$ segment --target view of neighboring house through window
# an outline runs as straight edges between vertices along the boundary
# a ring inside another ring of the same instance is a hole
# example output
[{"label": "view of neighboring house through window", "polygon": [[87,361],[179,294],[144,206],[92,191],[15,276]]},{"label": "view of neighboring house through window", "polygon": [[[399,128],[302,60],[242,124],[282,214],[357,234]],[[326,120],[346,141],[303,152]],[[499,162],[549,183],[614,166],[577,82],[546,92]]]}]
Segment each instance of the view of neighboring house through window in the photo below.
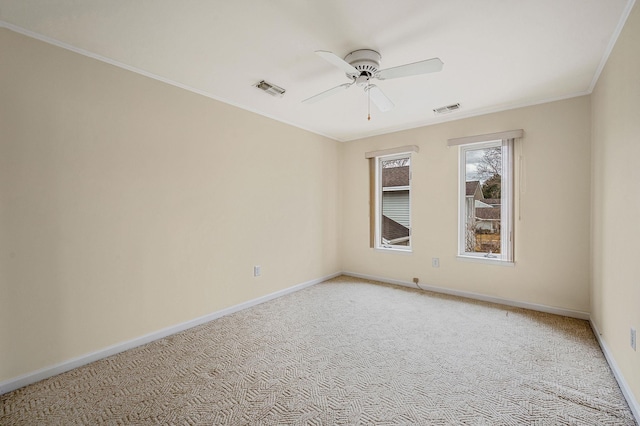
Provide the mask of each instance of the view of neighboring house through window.
[{"label": "view of neighboring house through window", "polygon": [[460,146],[461,189],[459,244],[459,255],[478,257],[489,259],[512,261],[512,235],[511,228],[512,204],[512,164],[511,160],[512,140],[500,140]]},{"label": "view of neighboring house through window", "polygon": [[382,248],[409,250],[411,245],[410,191],[411,163],[411,154],[402,154],[377,158],[376,173],[377,190],[376,227],[376,248]]}]

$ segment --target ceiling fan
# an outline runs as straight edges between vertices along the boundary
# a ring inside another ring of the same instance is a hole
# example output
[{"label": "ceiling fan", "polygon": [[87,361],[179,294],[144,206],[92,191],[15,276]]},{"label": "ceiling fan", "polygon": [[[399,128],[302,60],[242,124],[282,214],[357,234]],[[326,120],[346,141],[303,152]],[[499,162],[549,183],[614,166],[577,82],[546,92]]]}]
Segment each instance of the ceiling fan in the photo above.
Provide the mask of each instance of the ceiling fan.
[{"label": "ceiling fan", "polygon": [[355,84],[363,89],[379,110],[383,112],[388,111],[394,108],[393,102],[375,85],[371,83],[371,79],[385,80],[441,71],[444,63],[438,58],[434,58],[381,70],[380,65],[381,55],[376,51],[369,49],[360,49],[350,53],[342,59],[330,51],[316,51],[317,54],[328,62],[344,71],[351,81],[327,90],[302,101],[308,104],[316,102],[348,88]]}]

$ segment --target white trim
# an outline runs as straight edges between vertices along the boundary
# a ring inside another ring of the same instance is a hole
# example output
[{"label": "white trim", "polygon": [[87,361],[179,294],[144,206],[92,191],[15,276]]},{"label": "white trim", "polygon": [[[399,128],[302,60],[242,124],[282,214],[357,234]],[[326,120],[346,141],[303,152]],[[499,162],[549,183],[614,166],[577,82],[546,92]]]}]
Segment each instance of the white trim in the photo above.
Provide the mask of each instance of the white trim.
[{"label": "white trim", "polygon": [[449,146],[454,146],[491,141],[512,139],[521,138],[525,135],[523,129],[516,129],[514,130],[506,131],[487,134],[470,136],[455,138],[448,139],[447,144]]},{"label": "white trim", "polygon": [[152,333],[81,356],[50,367],[44,368],[0,383],[0,395],[67,371],[127,350],[165,337],[190,328],[294,292],[342,275],[397,285],[417,289],[467,298],[565,316],[589,321],[597,341],[635,418],[636,422],[640,424],[640,405],[634,398],[633,393],[616,363],[606,343],[601,337],[599,330],[587,312],[578,311],[525,302],[521,302],[459,290],[450,289],[424,284],[417,285],[404,281],[351,272],[343,271],[302,283],[195,319]]},{"label": "white trim", "polygon": [[405,146],[373,151],[365,152],[365,159],[367,159],[379,157],[393,155],[395,154],[418,153],[420,148],[416,145],[409,145]]},{"label": "white trim", "polygon": [[637,423],[640,424],[640,403],[636,401],[633,394],[622,373],[618,367],[605,341],[601,338],[601,334],[598,329],[593,320],[590,317],[589,321],[593,332],[609,366],[610,367],[617,382],[634,416]]},{"label": "white trim", "polygon": [[486,256],[480,253],[476,255],[472,255],[468,253],[464,255],[458,254],[455,259],[466,262],[478,263],[491,264],[500,266],[513,267],[515,266],[515,262],[512,260],[505,260],[497,258],[493,258],[483,257]]},{"label": "white trim", "polygon": [[456,296],[493,303],[514,307],[527,309],[585,320],[589,320],[590,316],[588,312],[579,311],[526,302],[521,302],[513,300],[471,292],[446,288],[420,283],[419,287],[412,282],[404,281],[345,271],[343,275],[369,280],[376,281],[418,289]]},{"label": "white trim", "polygon": [[[454,114],[440,116],[435,119],[428,119],[380,129],[359,135],[355,137],[351,136],[338,137],[330,135],[286,121],[257,110],[251,109],[241,105],[171,80],[93,53],[73,46],[63,42],[26,29],[10,23],[0,20],[0,28],[6,28],[12,31],[73,52],[85,56],[128,70],[201,95],[275,120],[327,138],[333,140],[344,143],[351,141],[439,124],[474,117],[565,100],[592,94],[593,88],[560,96],[550,97],[532,101],[517,102],[505,105],[489,107],[466,111],[458,111]],[[625,11],[626,15],[619,25],[621,31],[635,1],[630,0],[630,4]],[[599,75],[599,71],[594,78],[594,87]],[[603,58],[602,67],[606,61]]]},{"label": "white trim", "polygon": [[590,95],[593,91],[601,74],[605,67],[609,57],[612,52],[623,29],[634,5],[635,0],[629,0],[612,35],[607,46],[590,84],[588,91]]},{"label": "white trim", "polygon": [[[514,138],[502,139],[498,138],[480,142],[467,143],[458,145],[458,155],[459,159],[458,166],[459,179],[458,210],[458,257],[476,258],[485,262],[491,262],[491,259],[512,263],[514,262],[513,220],[515,197],[513,190],[514,168],[513,158],[514,144]],[[502,197],[500,222],[501,226],[500,243],[500,253],[493,254],[492,258],[485,257],[487,253],[466,252],[467,244],[466,238],[467,228],[467,202],[471,196],[466,195],[466,152],[488,148],[497,148],[501,148],[502,174]],[[502,135],[515,135],[518,130],[480,136],[476,138],[485,137],[491,138]]]},{"label": "white trim", "polygon": [[617,382],[623,394],[637,423],[640,424],[640,403],[634,399],[634,395],[617,365],[608,347],[588,312],[579,311],[526,302],[520,302],[507,299],[459,290],[445,288],[426,284],[419,284],[419,288],[415,283],[352,272],[343,271],[343,275],[374,281],[403,286],[406,287],[467,298],[477,300],[553,314],[589,321],[597,341],[601,348],[607,362],[612,371]]},{"label": "white trim", "polygon": [[53,376],[63,373],[90,363],[125,351],[200,325],[222,317],[257,305],[342,275],[338,272],[330,275],[315,279],[238,304],[207,315],[172,326],[123,342],[89,353],[68,360],[61,363],[34,371],[0,383],[0,395]]},{"label": "white trim", "polygon": [[404,246],[393,246],[389,244],[389,248],[382,245],[373,248],[374,251],[396,254],[405,255],[411,255],[413,252],[411,248],[403,249],[399,247],[406,247]]},{"label": "white trim", "polygon": [[[382,156],[368,157],[369,158],[375,158],[375,212],[374,249],[382,251],[395,251],[412,252],[412,230],[411,226],[412,222],[412,192],[411,188],[412,174],[412,152],[419,152],[417,151],[406,151],[405,148],[415,147],[417,149],[419,148],[414,145],[391,149],[386,151],[403,150],[398,154],[391,154]],[[404,245],[384,244],[382,236],[382,213],[383,209],[382,202],[382,197],[384,190],[382,186],[382,181],[381,162],[389,160],[400,159],[403,158],[409,158],[409,185],[403,188],[409,192],[409,246]],[[376,151],[364,154],[367,155],[373,153],[380,153],[384,151]]]},{"label": "white trim", "polygon": [[73,52],[144,76],[170,85],[241,109],[250,112],[263,116],[288,125],[297,128],[334,140],[341,142],[346,141],[337,138],[283,119],[278,117],[230,100],[217,96],[205,91],[184,84],[176,81],[115,60],[71,45],[53,38],[46,36],[10,23],[0,20],[0,28],[4,28],[20,34]]},{"label": "white trim", "polygon": [[591,91],[584,91],[576,92],[565,95],[540,99],[532,101],[516,102],[509,104],[476,109],[477,110],[459,110],[450,114],[446,114],[432,118],[421,120],[364,133],[356,137],[348,137],[336,140],[344,142],[363,139],[402,131],[415,129],[459,120],[491,114],[523,108],[575,98],[592,94]]}]

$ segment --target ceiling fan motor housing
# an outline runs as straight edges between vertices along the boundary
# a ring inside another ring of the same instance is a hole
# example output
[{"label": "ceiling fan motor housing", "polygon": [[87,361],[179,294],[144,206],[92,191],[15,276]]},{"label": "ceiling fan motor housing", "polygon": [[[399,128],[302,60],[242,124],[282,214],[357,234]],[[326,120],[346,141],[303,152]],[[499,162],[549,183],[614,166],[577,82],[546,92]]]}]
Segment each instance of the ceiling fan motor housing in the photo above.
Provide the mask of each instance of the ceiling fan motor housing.
[{"label": "ceiling fan motor housing", "polygon": [[[380,66],[381,55],[376,51],[368,49],[361,49],[352,52],[345,56],[344,61],[348,63],[359,71],[361,76],[371,77],[379,70]],[[347,74],[348,77],[353,79],[358,77],[359,75]]]}]

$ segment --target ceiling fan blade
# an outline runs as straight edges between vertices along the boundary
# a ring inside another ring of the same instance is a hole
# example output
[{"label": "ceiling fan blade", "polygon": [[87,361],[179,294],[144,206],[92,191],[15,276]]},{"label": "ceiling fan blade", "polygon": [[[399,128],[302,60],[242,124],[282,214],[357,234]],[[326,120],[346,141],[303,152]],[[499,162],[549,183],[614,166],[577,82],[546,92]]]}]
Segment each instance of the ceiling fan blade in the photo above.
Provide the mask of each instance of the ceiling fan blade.
[{"label": "ceiling fan blade", "polygon": [[318,101],[350,87],[353,83],[346,83],[330,89],[313,96],[302,101],[302,103],[306,103],[309,104],[314,103]]},{"label": "ceiling fan blade", "polygon": [[399,66],[378,71],[375,75],[375,77],[381,80],[398,78],[441,71],[444,63],[438,58],[433,58],[431,59],[425,60],[409,64]]},{"label": "ceiling fan blade", "polygon": [[359,71],[354,67],[333,53],[326,51],[319,51],[314,52],[328,62],[341,69],[348,74],[354,74],[359,75]]},{"label": "ceiling fan blade", "polygon": [[390,110],[394,108],[395,106],[391,100],[375,85],[368,85],[365,89],[369,94],[371,100],[381,112],[385,112]]}]

